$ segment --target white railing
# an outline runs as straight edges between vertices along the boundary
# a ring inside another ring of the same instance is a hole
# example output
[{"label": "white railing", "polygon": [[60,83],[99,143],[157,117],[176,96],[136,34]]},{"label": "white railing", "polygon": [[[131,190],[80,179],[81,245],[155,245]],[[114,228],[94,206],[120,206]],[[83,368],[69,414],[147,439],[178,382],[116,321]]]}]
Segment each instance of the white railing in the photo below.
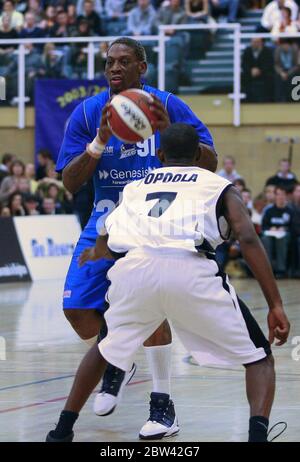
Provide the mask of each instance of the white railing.
[{"label": "white railing", "polygon": [[[251,39],[255,37],[274,39],[275,37],[269,33],[242,33],[240,23],[228,24],[188,24],[159,26],[159,35],[139,36],[134,38],[142,42],[149,41],[156,41],[158,44],[158,86],[160,90],[165,90],[165,76],[166,42],[171,39],[166,34],[166,30],[171,28],[176,31],[203,30],[210,30],[214,31],[218,29],[230,30],[234,33],[228,37],[233,39],[233,92],[228,95],[233,101],[233,116],[232,121],[234,126],[238,127],[241,123],[241,100],[246,96],[241,93],[241,61],[242,39]],[[120,37],[118,36],[104,36],[102,37],[80,37],[58,38],[22,39],[0,39],[0,45],[18,45],[18,49],[16,52],[18,55],[18,95],[15,99],[18,104],[18,128],[25,128],[25,104],[28,99],[25,94],[25,59],[26,51],[24,45],[27,43],[42,44],[47,43],[64,44],[81,43],[87,43],[87,47],[85,51],[87,54],[87,78],[93,81],[95,73],[95,48],[94,44],[102,42],[110,42]],[[292,34],[281,33],[276,35],[276,38],[300,38],[300,33]]]}]

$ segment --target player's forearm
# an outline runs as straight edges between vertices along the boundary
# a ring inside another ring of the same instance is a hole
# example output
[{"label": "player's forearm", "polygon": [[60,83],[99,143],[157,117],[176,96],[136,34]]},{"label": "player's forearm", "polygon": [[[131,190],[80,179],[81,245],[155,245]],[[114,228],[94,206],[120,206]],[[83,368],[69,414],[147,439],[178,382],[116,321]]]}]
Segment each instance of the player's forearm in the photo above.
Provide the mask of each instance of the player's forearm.
[{"label": "player's forearm", "polygon": [[84,183],[86,183],[92,176],[95,170],[98,160],[93,158],[86,152],[75,158],[64,168],[62,178],[63,176],[63,183],[67,190],[72,193],[76,193]]},{"label": "player's forearm", "polygon": [[282,307],[282,302],[270,263],[263,247],[258,237],[254,235],[241,237],[239,239],[242,254],[253,274],[259,283],[266,299],[270,309]]},{"label": "player's forearm", "polygon": [[212,172],[215,172],[217,168],[218,161],[218,157],[216,152],[214,148],[210,146],[206,145],[202,143],[199,143],[200,157],[199,166]]}]

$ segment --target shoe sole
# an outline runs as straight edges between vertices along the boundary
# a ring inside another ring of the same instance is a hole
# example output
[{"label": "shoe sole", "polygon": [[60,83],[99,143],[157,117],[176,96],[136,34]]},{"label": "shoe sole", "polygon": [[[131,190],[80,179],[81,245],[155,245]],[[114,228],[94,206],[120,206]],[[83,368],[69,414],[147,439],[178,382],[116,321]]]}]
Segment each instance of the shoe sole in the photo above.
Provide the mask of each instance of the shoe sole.
[{"label": "shoe sole", "polygon": [[68,442],[72,442],[74,437],[74,433],[73,430],[71,434],[66,436],[65,438],[61,439],[54,438],[50,435],[48,434],[46,438],[45,442],[55,443],[60,442],[58,443]]},{"label": "shoe sole", "polygon": [[167,434],[167,432],[162,433],[154,435],[150,435],[146,436],[141,434],[139,434],[139,439],[144,440],[160,440],[164,438],[169,438],[175,436],[179,433],[180,429],[178,427],[177,430],[176,430],[170,434]]},{"label": "shoe sole", "polygon": [[126,382],[122,383],[122,384],[119,391],[117,399],[117,402],[112,409],[110,409],[107,413],[103,414],[97,414],[95,411],[95,415],[99,416],[100,417],[104,417],[112,414],[117,406],[121,400],[124,387],[129,383],[135,374],[137,368],[135,363],[130,373],[129,377]]}]

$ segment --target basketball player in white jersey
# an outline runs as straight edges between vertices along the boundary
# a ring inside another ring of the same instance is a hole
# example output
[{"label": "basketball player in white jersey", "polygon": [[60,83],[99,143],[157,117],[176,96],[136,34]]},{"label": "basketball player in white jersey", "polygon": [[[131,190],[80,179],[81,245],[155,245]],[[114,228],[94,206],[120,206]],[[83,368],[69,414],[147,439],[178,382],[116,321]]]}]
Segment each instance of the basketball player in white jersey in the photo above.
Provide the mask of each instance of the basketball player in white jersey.
[{"label": "basketball player in white jersey", "polygon": [[[177,123],[163,131],[159,156],[164,166],[150,173],[143,179],[125,186],[121,203],[106,220],[105,226],[108,235],[99,237],[94,251],[82,254],[81,264],[88,258],[96,259],[105,256],[119,259],[107,274],[111,282],[107,295],[110,306],[105,315],[108,329],[107,337],[90,349],[79,367],[71,392],[56,428],[47,435],[47,441],[73,441],[73,426],[81,409],[102,376],[107,361],[125,371],[130,370],[135,355],[138,349],[166,318],[170,320],[181,341],[201,365],[213,365],[224,366],[243,364],[246,369],[246,381],[247,397],[250,405],[249,442],[267,441],[269,418],[274,396],[275,384],[274,362],[269,345],[276,337],[278,346],[286,343],[289,331],[289,323],[284,311],[280,295],[268,260],[255,231],[240,195],[230,182],[197,166],[199,162],[198,135],[194,128],[185,124]],[[226,275],[221,273],[214,258],[214,249],[228,237],[231,230],[240,242],[242,253],[262,289],[269,307],[268,321],[269,331],[269,343],[264,337],[252,315],[241,308],[237,296]],[[175,413],[170,427],[174,435],[177,425],[177,419]],[[149,425],[155,420],[155,416],[150,416]]]}]

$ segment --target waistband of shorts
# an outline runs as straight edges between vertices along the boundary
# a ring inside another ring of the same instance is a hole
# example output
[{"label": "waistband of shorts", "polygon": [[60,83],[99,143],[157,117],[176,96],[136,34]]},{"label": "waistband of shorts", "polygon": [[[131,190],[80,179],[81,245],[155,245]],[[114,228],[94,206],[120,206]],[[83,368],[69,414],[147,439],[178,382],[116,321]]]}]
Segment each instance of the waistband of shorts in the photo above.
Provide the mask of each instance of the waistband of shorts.
[{"label": "waistband of shorts", "polygon": [[149,255],[159,257],[169,256],[186,257],[197,256],[199,255],[197,251],[195,249],[195,251],[187,249],[176,248],[172,247],[137,247],[139,248],[132,249],[127,252],[126,256],[143,255]]}]

